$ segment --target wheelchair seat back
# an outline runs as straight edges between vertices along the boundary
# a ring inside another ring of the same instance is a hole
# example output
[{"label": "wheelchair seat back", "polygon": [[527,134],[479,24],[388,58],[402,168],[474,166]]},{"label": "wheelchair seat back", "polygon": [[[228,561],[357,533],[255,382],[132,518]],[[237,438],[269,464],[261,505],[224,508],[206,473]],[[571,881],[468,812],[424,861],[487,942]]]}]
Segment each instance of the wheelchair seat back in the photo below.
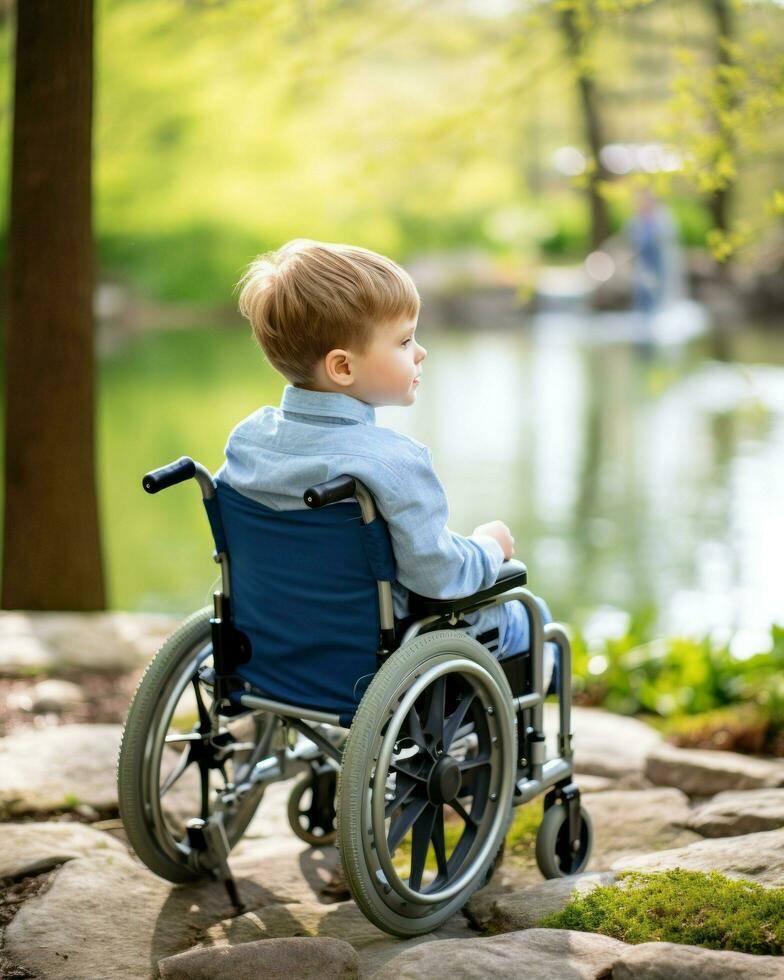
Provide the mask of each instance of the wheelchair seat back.
[{"label": "wheelchair seat back", "polygon": [[216,498],[205,502],[217,550],[227,552],[230,566],[232,619],[235,627],[247,636],[252,650],[250,661],[237,666],[236,675],[267,697],[351,717],[377,667],[376,657],[380,630],[377,581],[395,579],[394,558],[387,526],[380,516],[365,526],[357,501],[346,501],[315,509],[276,511],[239,493],[218,479]]}]

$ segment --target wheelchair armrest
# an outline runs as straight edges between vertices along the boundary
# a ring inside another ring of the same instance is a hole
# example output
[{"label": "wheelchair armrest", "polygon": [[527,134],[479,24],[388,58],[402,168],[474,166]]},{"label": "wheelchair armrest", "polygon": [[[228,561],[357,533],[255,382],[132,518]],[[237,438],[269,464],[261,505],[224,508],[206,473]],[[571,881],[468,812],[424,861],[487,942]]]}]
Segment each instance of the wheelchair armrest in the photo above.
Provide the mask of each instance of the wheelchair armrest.
[{"label": "wheelchair armrest", "polygon": [[433,615],[450,615],[514,588],[524,586],[527,582],[527,569],[525,564],[515,559],[510,559],[502,563],[495,584],[470,596],[451,599],[433,599],[409,592],[409,613],[418,617]]}]

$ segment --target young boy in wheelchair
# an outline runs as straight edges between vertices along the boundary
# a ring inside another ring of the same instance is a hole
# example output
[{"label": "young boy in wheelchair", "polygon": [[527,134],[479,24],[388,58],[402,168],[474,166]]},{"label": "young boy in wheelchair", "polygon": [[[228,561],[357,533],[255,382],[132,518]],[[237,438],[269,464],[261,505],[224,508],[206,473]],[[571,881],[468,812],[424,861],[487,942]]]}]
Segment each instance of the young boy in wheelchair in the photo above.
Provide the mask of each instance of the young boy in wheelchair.
[{"label": "young boy in wheelchair", "polygon": [[[395,617],[402,624],[410,617],[409,592],[436,599],[448,599],[471,595],[495,583],[501,564],[515,553],[515,538],[500,519],[481,524],[467,538],[448,529],[449,505],[426,445],[375,423],[375,408],[383,405],[411,406],[426,375],[423,370],[428,351],[415,338],[421,299],[409,274],[392,260],[363,248],[297,239],[252,263],[243,279],[239,305],[269,363],[289,381],[279,407],[263,407],[238,425],[227,440],[226,462],[216,476],[242,494],[276,510],[304,508],[302,489],[349,472],[369,488],[391,534],[397,573],[392,585]],[[466,614],[457,626],[500,658],[529,649],[529,621],[523,605],[511,602]],[[553,672],[554,646],[545,644],[545,690]],[[545,624],[553,620],[545,601],[537,598]]]},{"label": "young boy in wheelchair", "polygon": [[[445,923],[492,874],[516,807],[544,794],[544,814],[536,839],[536,861],[545,877],[569,876],[584,869],[591,851],[591,826],[572,778],[571,659],[568,634],[526,588],[526,567],[512,558],[515,542],[507,525],[494,519],[465,538],[447,528],[448,504],[425,445],[374,423],[376,406],[414,404],[427,352],[415,339],[420,300],[412,280],[398,264],[361,248],[296,240],[252,263],[242,283],[240,306],[269,362],[288,379],[280,407],[261,408],[232,430],[217,477],[187,457],[147,474],[141,482],[150,494],[194,477],[202,492],[221,568],[222,587],[214,595],[214,608],[198,610],[166,641],[145,673],[129,709],[118,761],[119,807],[130,844],[149,869],[175,883],[219,876],[240,904],[227,861],[258,807],[267,784],[306,770],[289,799],[289,822],[297,835],[313,844],[337,841],[350,893],[369,920],[395,936],[419,936]],[[557,753],[547,758],[542,704],[550,687],[558,697]],[[199,816],[188,817],[176,796],[179,787],[195,794]]]}]

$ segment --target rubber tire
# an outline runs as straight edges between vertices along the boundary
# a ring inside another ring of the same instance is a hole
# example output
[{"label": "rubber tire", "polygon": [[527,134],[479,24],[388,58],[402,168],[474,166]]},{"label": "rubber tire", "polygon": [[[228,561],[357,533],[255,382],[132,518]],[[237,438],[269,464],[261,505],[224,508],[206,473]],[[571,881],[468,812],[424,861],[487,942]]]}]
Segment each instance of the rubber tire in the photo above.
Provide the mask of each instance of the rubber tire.
[{"label": "rubber tire", "polygon": [[537,832],[535,852],[537,864],[542,875],[547,879],[570,877],[583,871],[589,862],[592,850],[593,836],[592,822],[587,811],[581,806],[579,811],[582,824],[581,839],[584,843],[578,865],[566,875],[560,867],[556,850],[558,836],[567,819],[567,807],[562,804],[555,804],[545,811],[542,821]]},{"label": "rubber tire", "polygon": [[336,837],[336,831],[319,837],[311,834],[300,825],[299,818],[299,802],[303,794],[311,782],[312,773],[305,773],[296,782],[290,793],[287,806],[287,814],[290,827],[292,831],[299,839],[313,847],[318,847],[334,844]]},{"label": "rubber tire", "polygon": [[[184,662],[192,657],[197,646],[209,643],[211,634],[210,619],[213,614],[212,606],[207,606],[192,614],[165,641],[141,678],[132,700],[122,734],[117,766],[118,797],[120,814],[129,842],[137,856],[154,873],[173,883],[184,883],[202,880],[210,876],[208,872],[199,872],[183,861],[178,862],[162,849],[156,836],[145,817],[142,788],[145,775],[145,749],[156,705],[172,682],[182,674]],[[263,788],[256,799],[250,796],[245,807],[227,828],[227,835],[232,846],[239,840],[260,804]]]},{"label": "rubber tire", "polygon": [[505,675],[496,658],[474,639],[459,631],[439,630],[420,635],[394,653],[381,667],[366,690],[355,715],[345,744],[342,764],[337,783],[337,844],[348,886],[357,904],[368,919],[385,932],[403,938],[410,938],[432,932],[463,907],[474,892],[484,885],[493,871],[498,851],[509,830],[513,815],[511,800],[497,834],[497,842],[484,866],[479,868],[472,883],[443,905],[434,905],[432,913],[414,918],[407,918],[385,905],[373,886],[363,851],[363,831],[357,801],[364,798],[369,755],[380,719],[386,717],[390,700],[408,675],[411,681],[428,666],[428,661],[448,653],[477,662],[489,672],[502,692],[506,694],[509,716],[507,722],[511,730],[512,744],[508,753],[513,782],[516,759],[516,717],[512,707],[512,695]]}]

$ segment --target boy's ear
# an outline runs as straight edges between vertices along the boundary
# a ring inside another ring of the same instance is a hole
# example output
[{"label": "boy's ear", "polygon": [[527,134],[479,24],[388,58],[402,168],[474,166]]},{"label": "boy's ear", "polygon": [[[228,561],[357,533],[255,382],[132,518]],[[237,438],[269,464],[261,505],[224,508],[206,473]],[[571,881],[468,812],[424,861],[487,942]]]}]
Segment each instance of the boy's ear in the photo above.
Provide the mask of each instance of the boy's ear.
[{"label": "boy's ear", "polygon": [[349,353],[342,349],[333,349],[326,355],[324,364],[326,373],[329,380],[337,384],[345,386],[352,384],[354,380],[351,367],[351,362]]}]

